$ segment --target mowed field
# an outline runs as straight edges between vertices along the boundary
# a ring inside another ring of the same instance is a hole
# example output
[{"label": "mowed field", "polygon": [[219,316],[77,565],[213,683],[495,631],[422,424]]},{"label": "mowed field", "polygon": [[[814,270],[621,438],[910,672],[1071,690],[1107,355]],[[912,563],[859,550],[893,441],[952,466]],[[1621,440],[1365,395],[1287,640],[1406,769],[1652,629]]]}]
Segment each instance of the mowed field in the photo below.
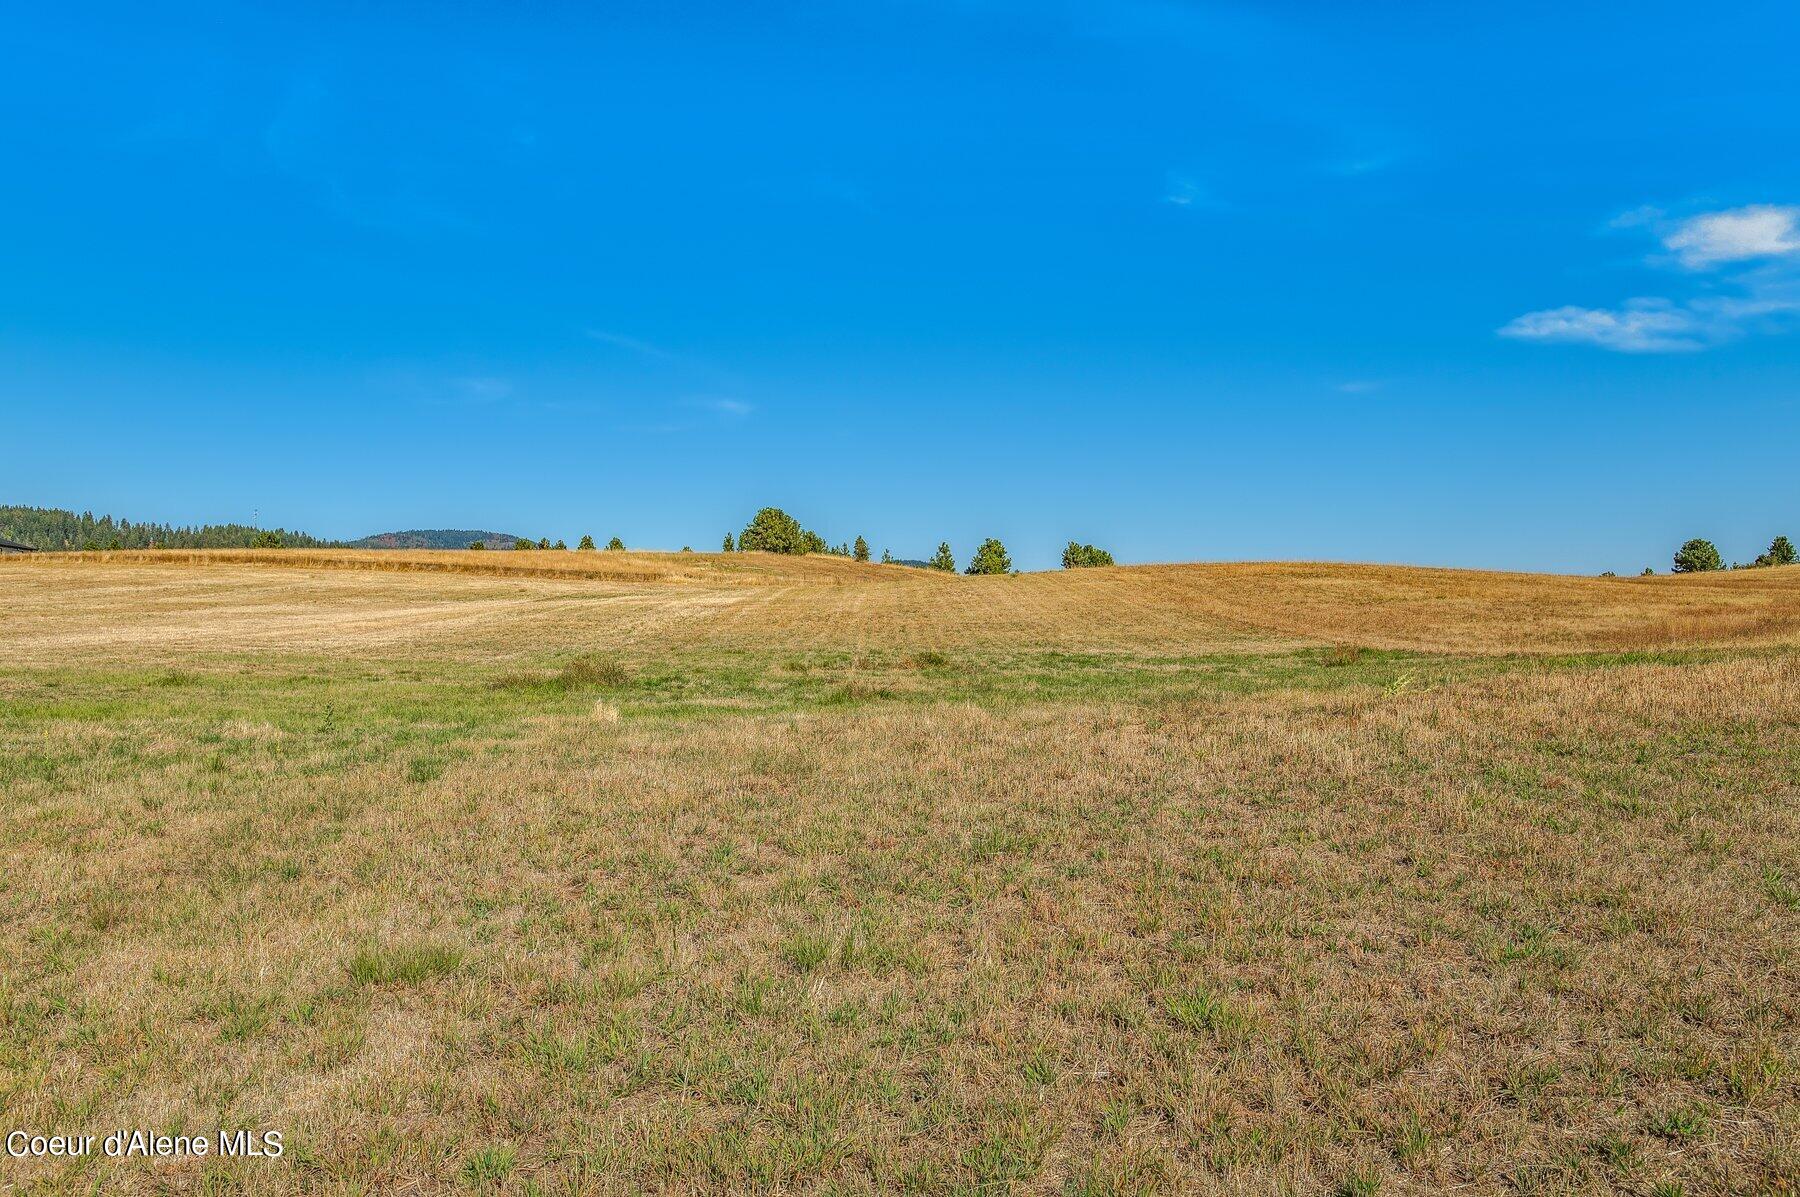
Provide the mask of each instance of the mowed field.
[{"label": "mowed field", "polygon": [[1793,1193],[1800,1187],[1800,568],[1624,580],[1309,564],[1158,566],[983,578],[761,554],[273,552],[0,557],[0,1132],[280,1130],[279,1160],[0,1160],[0,1191],[108,1193]]}]

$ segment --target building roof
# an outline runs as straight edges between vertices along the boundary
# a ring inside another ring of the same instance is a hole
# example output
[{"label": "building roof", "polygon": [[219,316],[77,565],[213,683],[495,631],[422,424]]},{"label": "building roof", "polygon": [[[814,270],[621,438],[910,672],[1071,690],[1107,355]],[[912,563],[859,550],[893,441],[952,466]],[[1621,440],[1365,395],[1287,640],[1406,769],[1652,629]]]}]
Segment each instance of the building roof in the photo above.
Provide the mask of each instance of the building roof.
[{"label": "building roof", "polygon": [[11,552],[32,552],[37,551],[35,546],[0,538],[0,551]]}]

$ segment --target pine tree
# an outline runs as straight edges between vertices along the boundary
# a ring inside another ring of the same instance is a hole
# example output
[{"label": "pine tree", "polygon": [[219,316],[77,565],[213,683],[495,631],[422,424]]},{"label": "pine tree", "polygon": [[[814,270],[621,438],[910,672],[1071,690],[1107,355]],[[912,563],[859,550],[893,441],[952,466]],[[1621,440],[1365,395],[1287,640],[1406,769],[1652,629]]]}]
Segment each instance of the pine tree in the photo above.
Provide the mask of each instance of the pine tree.
[{"label": "pine tree", "polygon": [[584,534],[578,543],[577,548],[578,551],[593,551],[596,547],[592,536]]},{"label": "pine tree", "polygon": [[1012,566],[1008,555],[1001,541],[995,538],[987,538],[978,548],[966,572],[971,575],[997,575],[1011,572]]},{"label": "pine tree", "polygon": [[766,507],[759,510],[738,538],[738,546],[741,551],[762,551],[787,554],[799,554],[811,551],[807,537],[796,520],[779,508]]},{"label": "pine tree", "polygon": [[865,538],[860,535],[855,539],[853,546],[853,555],[855,561],[867,563],[870,559],[870,550]]},{"label": "pine tree", "polygon": [[1778,535],[1773,540],[1767,552],[1757,558],[1756,564],[1760,566],[1775,566],[1795,564],[1797,559],[1795,547],[1786,535]]},{"label": "pine tree", "polygon": [[1673,559],[1673,572],[1682,573],[1715,571],[1723,568],[1723,561],[1716,547],[1709,541],[1698,537],[1685,542]]},{"label": "pine tree", "polygon": [[882,557],[882,564],[892,564],[893,559],[890,551],[884,549]]},{"label": "pine tree", "polygon": [[614,536],[609,541],[606,547],[607,551],[624,551],[625,547],[624,543],[618,536]]},{"label": "pine tree", "polygon": [[946,572],[955,572],[956,566],[950,547],[947,542],[941,542],[935,554],[928,564],[930,568]]}]

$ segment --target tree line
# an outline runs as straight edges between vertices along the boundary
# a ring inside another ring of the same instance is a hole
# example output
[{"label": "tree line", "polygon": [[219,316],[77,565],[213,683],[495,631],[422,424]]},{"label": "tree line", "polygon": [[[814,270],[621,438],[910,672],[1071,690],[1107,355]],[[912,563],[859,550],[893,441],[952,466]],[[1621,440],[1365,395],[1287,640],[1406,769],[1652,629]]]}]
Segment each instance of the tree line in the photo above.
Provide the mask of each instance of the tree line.
[{"label": "tree line", "polygon": [[21,506],[0,506],[0,538],[16,541],[46,551],[87,551],[160,548],[338,547],[341,543],[283,529],[263,529],[241,524],[181,526],[116,519],[110,515],[94,516],[92,512]]},{"label": "tree line", "polygon": [[[722,537],[722,552],[760,551],[794,555],[817,553],[847,557],[863,563],[872,560],[868,541],[859,534],[853,542],[832,545],[779,507],[763,507],[735,538],[729,531]],[[964,571],[968,575],[993,575],[1017,572],[1001,539],[989,537],[978,546]],[[1114,565],[1114,560],[1109,551],[1071,540],[1061,556],[1064,569]],[[882,563],[912,565],[945,572],[957,572],[957,562],[949,542],[940,542],[934,555],[925,561],[896,560],[888,550],[882,552]]]},{"label": "tree line", "polygon": [[[1710,572],[1725,568],[1723,558],[1714,544],[1703,538],[1693,538],[1683,544],[1673,557],[1672,571],[1678,573]],[[1760,568],[1795,564],[1800,558],[1788,536],[1778,535],[1773,540],[1768,549],[1751,562],[1734,564],[1731,569]],[[1644,574],[1651,574],[1653,570],[1646,568]]]},{"label": "tree line", "polygon": [[[266,529],[240,524],[177,526],[47,508],[0,505],[0,537],[49,551],[173,548],[345,548],[348,542],[324,539],[285,529]],[[871,546],[863,535],[834,545],[778,507],[764,507],[735,535],[726,532],[722,544],[723,552],[760,551],[793,555],[819,554],[838,556],[866,563],[872,560]],[[1016,573],[1003,541],[990,537],[980,543],[963,571],[971,576]],[[1114,565],[1114,558],[1106,550],[1071,540],[1061,555],[1064,569]],[[941,542],[929,560],[900,560],[884,549],[880,561],[956,573],[958,562],[948,542]],[[520,537],[511,544],[513,550],[569,550],[565,540],[544,538],[534,541]],[[574,551],[598,551],[593,535],[582,535]],[[604,551],[626,551],[622,538],[613,535]],[[482,539],[468,542],[468,550],[485,551],[490,546]]]}]

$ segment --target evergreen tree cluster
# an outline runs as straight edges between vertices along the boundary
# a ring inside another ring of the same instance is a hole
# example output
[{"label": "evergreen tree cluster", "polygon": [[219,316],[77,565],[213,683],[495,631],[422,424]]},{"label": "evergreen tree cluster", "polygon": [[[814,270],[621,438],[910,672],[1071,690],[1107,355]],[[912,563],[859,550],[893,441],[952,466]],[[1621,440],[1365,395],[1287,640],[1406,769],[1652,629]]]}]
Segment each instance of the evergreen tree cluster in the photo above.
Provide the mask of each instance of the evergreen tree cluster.
[{"label": "evergreen tree cluster", "polygon": [[1108,551],[1089,544],[1083,544],[1070,540],[1063,552],[1061,560],[1062,567],[1066,569],[1111,566],[1115,564],[1113,557]]},{"label": "evergreen tree cluster", "polygon": [[[722,552],[759,551],[796,555],[816,553],[841,556],[865,563],[872,561],[872,550],[866,538],[859,535],[852,541],[832,545],[817,533],[802,526],[798,520],[780,508],[766,507],[758,511],[747,526],[734,538],[729,532],[723,537]],[[1014,572],[1010,558],[1002,542],[990,537],[979,546],[966,572],[973,574],[1004,574]],[[905,564],[954,573],[958,567],[949,544],[943,541],[929,561],[896,560],[890,551],[882,550],[882,564]],[[1081,549],[1084,564],[1113,564],[1110,554],[1090,546],[1078,546],[1071,542],[1071,549]],[[1065,565],[1071,564],[1065,553]]]},{"label": "evergreen tree cluster", "polygon": [[[1709,572],[1726,568],[1723,559],[1715,545],[1711,541],[1701,538],[1693,538],[1684,543],[1673,558],[1672,569],[1675,573]],[[1734,565],[1733,569],[1758,568],[1796,564],[1800,557],[1791,541],[1786,535],[1777,535],[1767,550],[1749,563]],[[1646,568],[1645,574],[1654,572]]]},{"label": "evergreen tree cluster", "polygon": [[1773,540],[1768,551],[1761,555],[1752,562],[1752,567],[1764,567],[1796,564],[1800,559],[1795,547],[1786,535],[1778,535]]},{"label": "evergreen tree cluster", "polygon": [[61,509],[0,505],[0,538],[22,542],[44,551],[164,548],[335,547],[341,543],[282,529],[262,529],[240,524],[176,526],[81,513]]}]

